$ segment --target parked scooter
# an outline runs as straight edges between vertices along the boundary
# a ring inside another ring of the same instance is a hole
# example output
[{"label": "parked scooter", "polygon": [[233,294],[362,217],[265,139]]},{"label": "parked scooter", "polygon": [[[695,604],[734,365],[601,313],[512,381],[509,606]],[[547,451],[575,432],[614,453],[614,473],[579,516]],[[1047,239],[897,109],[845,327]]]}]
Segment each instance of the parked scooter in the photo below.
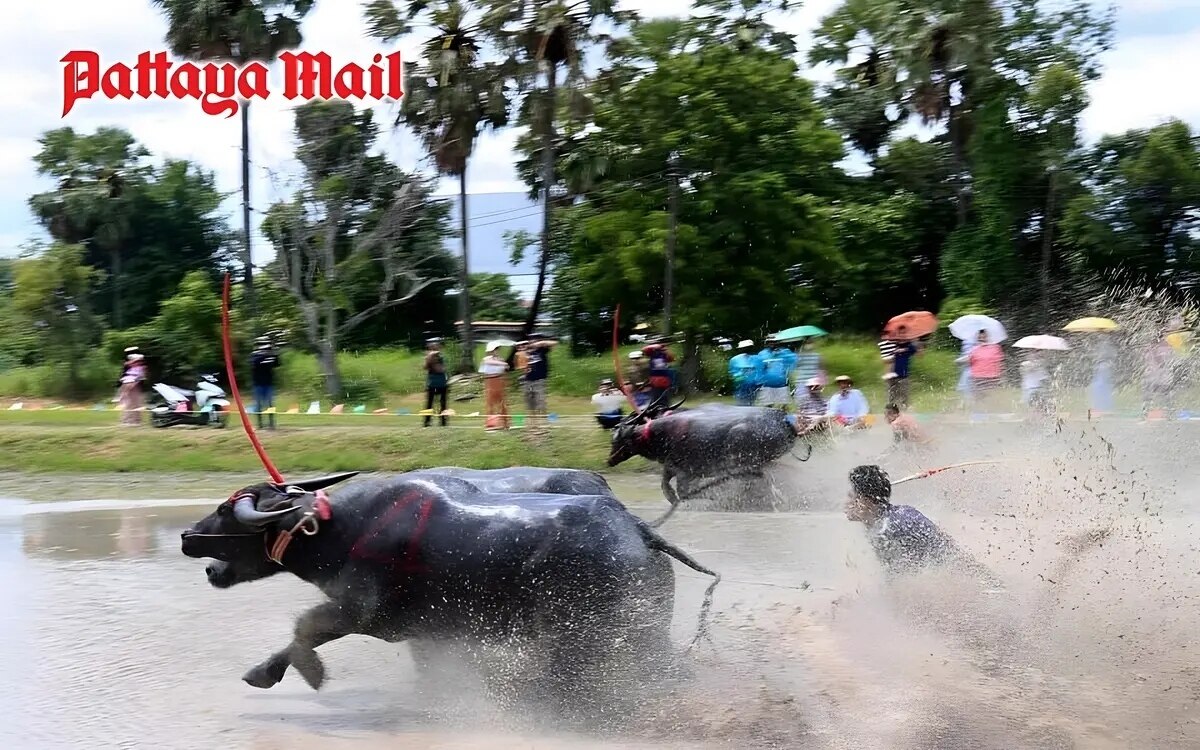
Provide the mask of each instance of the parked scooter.
[{"label": "parked scooter", "polygon": [[225,427],[231,403],[226,396],[226,392],[218,385],[216,375],[202,375],[194,391],[181,388],[163,383],[155,383],[152,387],[162,401],[152,405],[150,411],[150,422],[153,427],[166,427],[182,425]]}]

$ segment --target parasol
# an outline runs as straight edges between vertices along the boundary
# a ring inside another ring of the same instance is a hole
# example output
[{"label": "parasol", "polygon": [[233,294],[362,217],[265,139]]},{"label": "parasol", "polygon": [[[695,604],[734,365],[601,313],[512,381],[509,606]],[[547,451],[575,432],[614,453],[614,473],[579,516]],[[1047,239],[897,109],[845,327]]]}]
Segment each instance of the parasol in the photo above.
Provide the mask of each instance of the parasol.
[{"label": "parasol", "polygon": [[1007,333],[1003,325],[998,321],[988,316],[976,314],[968,314],[960,317],[950,324],[949,329],[952,335],[963,341],[975,341],[980,330],[986,331],[990,343],[999,343],[1007,338]]},{"label": "parasol", "polygon": [[1089,317],[1073,321],[1065,326],[1062,330],[1072,332],[1107,332],[1119,329],[1118,323],[1110,319],[1095,317]]},{"label": "parasol", "polygon": [[889,320],[883,331],[883,336],[888,339],[909,341],[934,333],[938,326],[938,320],[932,313],[925,311],[911,311],[896,316]]},{"label": "parasol", "polygon": [[1067,351],[1071,348],[1067,342],[1063,339],[1058,337],[1047,335],[1034,335],[1027,336],[1017,341],[1013,346],[1016,348],[1052,351]]},{"label": "parasol", "polygon": [[783,343],[787,343],[815,337],[820,337],[828,335],[826,331],[818,327],[810,325],[802,325],[786,329],[772,335],[774,340]]}]

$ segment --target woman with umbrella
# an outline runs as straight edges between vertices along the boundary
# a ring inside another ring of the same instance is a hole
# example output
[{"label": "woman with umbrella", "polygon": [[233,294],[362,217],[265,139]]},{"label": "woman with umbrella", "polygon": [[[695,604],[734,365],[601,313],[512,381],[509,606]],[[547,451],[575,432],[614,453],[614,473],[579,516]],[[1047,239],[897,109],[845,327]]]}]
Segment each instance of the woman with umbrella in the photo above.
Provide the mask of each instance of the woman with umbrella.
[{"label": "woman with umbrella", "polygon": [[1112,379],[1113,367],[1117,354],[1109,334],[1119,328],[1115,321],[1105,318],[1091,317],[1073,321],[1064,327],[1064,331],[1096,334],[1092,342],[1093,376],[1089,389],[1090,407],[1093,412],[1109,413],[1114,410],[1114,389]]},{"label": "woman with umbrella", "polygon": [[488,342],[485,356],[478,371],[484,376],[485,394],[486,429],[490,431],[501,429],[508,430],[511,425],[511,418],[507,408],[506,398],[507,374],[509,367],[508,360],[500,358],[499,351],[504,346],[512,346],[514,342],[499,340]]},{"label": "woman with umbrella", "polygon": [[1064,339],[1048,335],[1034,335],[1025,337],[1015,342],[1014,347],[1028,352],[1022,360],[1021,369],[1022,403],[1039,414],[1050,414],[1053,410],[1053,404],[1047,393],[1047,386],[1051,378],[1051,369],[1046,352],[1067,351],[1071,348]]},{"label": "woman with umbrella", "polygon": [[951,334],[962,341],[960,357],[955,361],[961,365],[960,377],[956,388],[962,395],[964,406],[974,403],[975,392],[974,383],[975,379],[970,363],[971,353],[980,344],[979,335],[982,331],[991,343],[997,345],[1007,338],[1007,333],[1002,324],[989,316],[977,314],[970,314],[959,317],[950,324],[949,329]]}]

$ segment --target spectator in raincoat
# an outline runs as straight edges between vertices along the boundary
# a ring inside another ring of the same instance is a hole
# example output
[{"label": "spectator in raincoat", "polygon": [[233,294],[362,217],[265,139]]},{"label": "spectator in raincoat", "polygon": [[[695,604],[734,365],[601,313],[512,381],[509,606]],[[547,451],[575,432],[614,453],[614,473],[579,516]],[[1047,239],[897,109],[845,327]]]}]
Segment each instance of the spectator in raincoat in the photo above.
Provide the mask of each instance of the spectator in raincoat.
[{"label": "spectator in raincoat", "polygon": [[767,347],[762,350],[758,356],[761,362],[760,388],[757,399],[758,405],[782,407],[786,410],[791,401],[789,386],[791,373],[796,364],[796,354],[769,338]]},{"label": "spectator in raincoat", "polygon": [[750,351],[753,345],[752,340],[744,340],[738,343],[739,353],[729,360],[728,370],[734,384],[734,394],[739,405],[748,406],[752,405],[759,387],[759,373],[761,362],[757,355]]}]

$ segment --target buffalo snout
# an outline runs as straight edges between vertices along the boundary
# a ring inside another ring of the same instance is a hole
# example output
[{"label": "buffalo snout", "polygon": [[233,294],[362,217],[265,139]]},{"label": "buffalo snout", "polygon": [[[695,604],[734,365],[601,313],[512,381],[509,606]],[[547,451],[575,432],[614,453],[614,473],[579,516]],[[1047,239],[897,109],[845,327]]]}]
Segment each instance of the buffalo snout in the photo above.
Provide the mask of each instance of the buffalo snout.
[{"label": "buffalo snout", "polygon": [[208,582],[215,588],[222,589],[230,588],[238,582],[234,567],[228,563],[217,561],[207,565],[205,571]]}]

